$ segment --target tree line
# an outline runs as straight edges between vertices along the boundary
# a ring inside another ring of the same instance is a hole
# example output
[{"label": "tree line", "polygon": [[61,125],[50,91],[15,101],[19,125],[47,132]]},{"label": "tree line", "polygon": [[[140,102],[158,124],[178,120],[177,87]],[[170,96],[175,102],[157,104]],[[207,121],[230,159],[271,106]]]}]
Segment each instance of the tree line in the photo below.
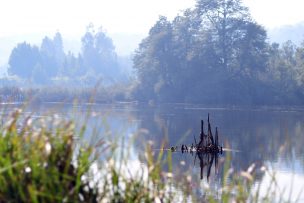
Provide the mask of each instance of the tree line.
[{"label": "tree line", "polygon": [[[244,104],[252,105],[275,104],[303,104],[304,98],[304,43],[298,46],[289,41],[282,44],[269,42],[266,30],[251,17],[248,8],[244,6],[241,0],[196,0],[195,8],[187,9],[172,20],[160,15],[157,22],[152,26],[147,37],[143,39],[135,51],[133,59],[133,67],[135,74],[128,90],[128,98],[143,101],[170,102],[184,102],[210,104]],[[23,80],[39,84],[62,84],[64,81],[71,86],[93,86],[100,81],[113,84],[126,78],[123,71],[125,67],[120,64],[112,41],[101,28],[95,32],[94,25],[89,25],[81,40],[82,44],[81,52],[77,55],[70,52],[66,54],[63,49],[63,44],[61,35],[58,31],[53,38],[45,37],[42,42],[40,47],[31,45],[25,42],[19,44],[13,49],[9,59],[9,74],[17,76]],[[125,88],[122,93],[126,95]]]},{"label": "tree line", "polygon": [[63,46],[63,40],[61,35],[58,31],[53,38],[46,37],[43,39],[40,47],[25,42],[17,44],[17,45],[12,51],[9,58],[9,63],[8,74],[18,76],[19,79],[32,82],[34,84],[39,84],[44,85],[49,84],[53,84],[59,81],[66,81],[71,85],[88,85],[92,86],[99,82],[108,83],[113,83],[117,80],[125,79],[123,74],[122,67],[120,67],[117,55],[111,38],[107,36],[101,27],[97,32],[92,24],[87,27],[86,32],[81,39],[81,52],[77,55],[71,52],[65,53]]},{"label": "tree line", "polygon": [[135,97],[141,100],[151,100],[161,102],[186,102],[212,104],[250,104],[254,105],[269,104],[303,104],[304,98],[304,44],[298,47],[289,41],[281,45],[275,43],[269,44],[266,30],[251,18],[248,8],[244,6],[240,0],[197,0],[195,8],[185,10],[183,14],[177,16],[171,21],[162,15],[149,32],[149,35],[141,42],[134,56],[134,66],[137,76],[137,85],[135,91]]}]

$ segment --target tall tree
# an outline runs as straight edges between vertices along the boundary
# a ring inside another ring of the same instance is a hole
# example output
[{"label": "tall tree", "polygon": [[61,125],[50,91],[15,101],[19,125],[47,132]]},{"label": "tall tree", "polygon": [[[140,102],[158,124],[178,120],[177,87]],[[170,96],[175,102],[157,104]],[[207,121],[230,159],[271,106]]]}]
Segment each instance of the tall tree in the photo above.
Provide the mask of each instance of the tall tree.
[{"label": "tall tree", "polygon": [[90,24],[87,28],[87,30],[81,40],[82,44],[82,53],[84,60],[84,62],[85,66],[89,69],[93,69],[96,67],[94,66],[99,66],[98,53],[96,50],[95,45],[95,40],[94,38],[95,32],[93,24]]},{"label": "tall tree", "polygon": [[172,84],[172,77],[175,71],[173,63],[171,42],[172,38],[172,27],[170,23],[165,16],[160,16],[159,20],[155,24],[149,31],[149,35],[146,39],[142,41],[134,57],[134,66],[137,72],[137,76],[141,82],[139,87],[142,97],[146,98],[150,98],[155,96],[162,101],[162,98],[170,94],[169,89]]},{"label": "tall tree", "polygon": [[205,29],[212,31],[212,39],[215,44],[218,48],[219,59],[221,63],[223,68],[227,70],[230,66],[231,59],[233,56],[233,48],[236,40],[240,38],[242,34],[243,24],[250,21],[250,16],[248,12],[248,8],[242,5],[241,0],[197,0],[196,8],[198,14],[201,19],[202,25]]},{"label": "tall tree", "polygon": [[88,71],[95,75],[97,79],[101,77],[105,81],[112,82],[113,78],[118,77],[120,73],[119,71],[117,57],[113,43],[111,39],[106,35],[105,31],[101,28],[96,32],[92,23],[87,28],[86,34],[82,37],[82,53],[84,64]]},{"label": "tall tree", "polygon": [[241,92],[243,101],[248,101],[255,96],[255,92],[250,91],[258,82],[263,80],[263,73],[265,72],[268,58],[267,51],[266,32],[263,27],[257,24],[251,19],[247,8],[242,5],[241,1],[237,0],[198,0],[195,9],[191,10],[186,10],[183,15],[178,16],[171,22],[164,17],[160,18],[151,29],[148,37],[143,40],[136,53],[134,59],[134,67],[137,71],[139,83],[138,90],[142,97],[150,99],[155,99],[159,101],[170,101],[202,102],[211,103],[224,101],[232,103],[238,98]]},{"label": "tall tree", "polygon": [[[296,66],[295,70],[296,72],[296,80],[298,85],[300,86],[304,86],[304,42],[303,42],[300,47],[298,47],[295,54]],[[303,92],[304,94],[304,91]]]},{"label": "tall tree", "polygon": [[42,42],[40,49],[41,57],[41,63],[42,67],[50,77],[54,77],[58,75],[59,72],[63,65],[65,54],[64,55],[63,44],[61,34],[57,32],[52,40],[48,37],[45,37]]},{"label": "tall tree", "polygon": [[258,79],[260,73],[262,73],[266,71],[269,53],[267,48],[268,48],[266,40],[267,40],[267,34],[264,28],[257,24],[252,22],[246,22],[242,24],[242,35],[237,39],[233,45],[234,49],[233,54],[237,57],[234,57],[232,63],[233,69],[231,70],[234,75],[241,74],[246,77],[250,77]]},{"label": "tall tree", "polygon": [[62,36],[61,36],[60,32],[57,32],[54,37],[53,39],[53,43],[55,48],[55,53],[54,57],[59,68],[61,68],[65,58],[65,54],[64,49]]},{"label": "tall tree", "polygon": [[40,55],[38,47],[29,45],[25,42],[19,44],[13,49],[9,58],[9,67],[8,72],[11,74],[16,75],[22,78],[30,79],[33,70],[39,61],[40,57]]}]

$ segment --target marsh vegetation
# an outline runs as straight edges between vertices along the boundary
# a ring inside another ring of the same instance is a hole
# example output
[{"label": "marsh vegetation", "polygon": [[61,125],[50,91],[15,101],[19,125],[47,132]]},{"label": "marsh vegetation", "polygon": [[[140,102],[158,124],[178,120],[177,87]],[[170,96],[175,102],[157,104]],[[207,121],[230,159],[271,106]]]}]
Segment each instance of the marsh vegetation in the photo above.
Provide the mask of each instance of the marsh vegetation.
[{"label": "marsh vegetation", "polygon": [[[280,110],[268,112],[237,110],[202,109],[177,106],[172,108],[132,106],[124,104],[116,105],[65,105],[60,107],[56,104],[44,104],[46,107],[34,105],[21,110],[13,110],[16,106],[7,105],[2,117],[3,123],[1,131],[1,182],[3,186],[0,195],[1,201],[36,202],[69,201],[97,202],[153,202],[157,201],[172,202],[190,201],[195,202],[229,202],[233,201],[244,202],[266,202],[279,201],[290,202],[301,201],[303,197],[299,190],[303,172],[303,164],[301,160],[302,149],[299,137],[303,131],[302,126],[303,119],[302,114]],[[212,122],[221,127],[221,137],[220,142],[229,143],[229,148],[238,149],[242,153],[231,151],[217,157],[216,164],[210,162],[215,157],[199,156],[194,164],[195,157],[188,153],[177,153],[158,149],[193,141],[193,134],[200,134],[200,115],[206,116],[208,111],[213,113]],[[236,118],[240,125],[235,125],[226,116]],[[281,114],[285,114],[286,120],[281,120]],[[293,134],[292,138],[287,137],[286,132]],[[51,113],[50,109],[56,110],[57,114]],[[299,179],[292,182],[293,175]],[[264,114],[264,119],[260,119],[260,114]],[[288,168],[293,164],[298,164],[293,168]],[[33,114],[33,109],[40,114]],[[14,112],[8,116],[7,112]],[[275,120],[268,120],[270,116]],[[242,133],[241,139],[238,133]],[[209,165],[205,165],[209,159]],[[184,125],[178,123],[183,121]]]}]

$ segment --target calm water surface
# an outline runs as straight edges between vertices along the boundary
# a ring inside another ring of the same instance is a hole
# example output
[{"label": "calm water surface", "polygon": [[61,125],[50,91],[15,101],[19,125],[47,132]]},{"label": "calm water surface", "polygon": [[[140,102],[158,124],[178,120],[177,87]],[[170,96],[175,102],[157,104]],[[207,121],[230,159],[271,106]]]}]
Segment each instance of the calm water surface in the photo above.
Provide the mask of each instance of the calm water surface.
[{"label": "calm water surface", "polygon": [[[276,171],[279,187],[289,195],[288,188],[293,188],[292,198],[296,198],[304,186],[304,109],[298,108],[240,108],[236,107],[224,108],[206,108],[200,105],[170,104],[158,106],[153,106],[134,104],[114,104],[108,105],[102,104],[80,105],[50,103],[39,105],[31,105],[24,110],[24,115],[31,114],[35,117],[56,115],[63,118],[74,118],[80,122],[84,121],[88,122],[87,138],[92,134],[96,135],[95,141],[106,132],[112,132],[111,136],[120,137],[124,136],[127,140],[132,139],[132,159],[136,158],[143,153],[147,142],[153,143],[155,151],[161,147],[162,141],[166,140],[166,148],[194,143],[194,136],[199,140],[200,126],[200,120],[206,120],[209,112],[212,128],[218,127],[220,143],[240,152],[231,152],[231,167],[237,171],[246,170],[254,163],[257,168],[264,166]],[[222,180],[223,172],[223,160],[227,153],[217,157],[217,167],[214,166],[215,158],[213,156],[213,165],[210,170],[207,163],[211,161],[212,157],[196,157],[189,154],[182,154],[176,151],[173,155],[173,173],[177,178],[180,173],[190,172],[191,177],[194,181],[193,188],[198,196],[204,194],[201,187],[207,184],[211,187],[217,188]],[[261,183],[262,190],[266,191],[271,177],[265,175],[259,175],[256,184]],[[4,113],[10,111],[18,105],[14,104],[3,104]],[[204,166],[203,174],[201,178],[201,166]],[[300,198],[304,203],[304,194]],[[206,179],[209,172],[211,177]]]}]

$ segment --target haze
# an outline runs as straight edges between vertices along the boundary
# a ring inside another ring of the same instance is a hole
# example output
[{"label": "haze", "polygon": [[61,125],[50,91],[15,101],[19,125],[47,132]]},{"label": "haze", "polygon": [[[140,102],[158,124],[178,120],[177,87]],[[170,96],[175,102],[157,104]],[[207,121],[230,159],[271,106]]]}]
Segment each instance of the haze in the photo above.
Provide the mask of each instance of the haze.
[{"label": "haze", "polygon": [[[99,201],[117,202],[147,202],[157,200],[164,202],[172,200],[207,201],[214,197],[214,201],[226,201],[219,198],[232,197],[227,202],[269,199],[270,203],[278,200],[289,201],[304,200],[304,193],[298,195],[298,188],[304,188],[304,162],[303,158],[304,130],[304,0],[106,0],[11,0],[0,3],[0,103],[2,107],[0,136],[1,174],[0,202],[29,202],[36,200],[47,202],[95,201],[95,196]],[[230,189],[222,195],[217,192],[228,187],[222,177],[227,177]],[[231,158],[223,165],[221,160],[231,151]],[[111,159],[115,160],[113,167],[104,167]],[[235,171],[227,175],[227,163]],[[134,173],[134,163],[140,167],[139,173]],[[129,165],[132,173],[124,177],[126,170]],[[155,163],[155,170],[150,170],[151,162]],[[158,154],[158,161],[154,162],[154,155]],[[141,182],[143,175],[148,182]],[[97,187],[91,187],[92,179]],[[149,153],[147,159],[141,155]],[[207,191],[202,185],[209,185]],[[263,188],[268,188],[266,196]],[[117,187],[125,184],[129,187]],[[81,146],[89,147],[82,150]]]},{"label": "haze", "polygon": [[[91,22],[97,25],[101,25],[110,33],[125,33],[146,34],[149,29],[157,19],[160,14],[172,19],[180,10],[194,6],[194,0],[168,0],[164,1],[158,0],[151,1],[145,0],[134,0],[124,1],[120,0],[106,1],[91,0],[87,1],[73,0],[62,1],[58,0],[48,1],[31,0],[25,1],[12,0],[2,2],[0,10],[0,15],[1,37],[15,35],[34,33],[53,34],[57,29],[64,35],[78,37],[83,33],[86,26]],[[244,0],[245,4],[249,6],[253,17],[261,24],[269,28],[275,27],[288,24],[294,24],[304,20],[303,4],[303,0]]]},{"label": "haze", "polygon": [[[0,25],[1,29],[0,36],[0,67],[7,63],[10,52],[15,45],[20,42],[25,41],[39,45],[43,36],[51,36],[58,31],[63,35],[65,51],[72,51],[76,54],[80,49],[80,39],[89,23],[93,23],[97,27],[102,26],[113,40],[116,50],[119,55],[128,55],[132,53],[142,39],[147,36],[149,30],[157,20],[160,14],[166,16],[170,19],[172,19],[183,10],[194,6],[195,0],[168,0],[164,1],[158,0],[151,1],[145,0],[131,0],[127,1],[117,0],[107,1],[91,0],[87,1],[75,0],[70,0],[62,1],[58,0],[48,1],[30,0],[26,1],[12,0],[10,1],[2,1],[0,9]],[[252,16],[259,24],[264,25],[267,30],[277,28],[284,25],[293,25],[304,21],[303,5],[303,1],[299,0],[244,0],[245,5],[249,7]],[[276,30],[274,34],[268,33],[276,41],[282,41],[286,40],[285,34],[282,38],[281,34]],[[301,41],[302,34],[295,33],[290,37],[294,42]]]}]

